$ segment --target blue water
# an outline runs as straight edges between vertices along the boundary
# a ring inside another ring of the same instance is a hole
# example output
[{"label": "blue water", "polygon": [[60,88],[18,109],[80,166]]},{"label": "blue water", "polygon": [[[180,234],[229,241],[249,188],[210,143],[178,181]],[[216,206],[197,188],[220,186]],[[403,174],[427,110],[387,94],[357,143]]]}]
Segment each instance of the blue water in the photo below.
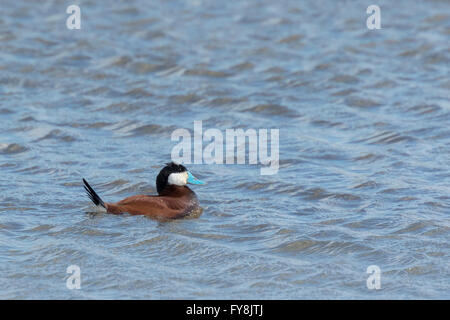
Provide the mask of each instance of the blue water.
[{"label": "blue water", "polygon": [[[68,1],[2,1],[0,24],[0,298],[5,299],[442,299],[450,298],[449,242],[450,226],[450,5],[448,1],[376,1],[381,9],[381,30],[367,30],[367,1],[143,1],[73,1],[81,7],[81,30],[66,29]],[[194,187],[204,211],[200,217],[162,223],[142,216],[94,214],[80,182],[84,176],[105,200],[113,202],[135,194],[154,194],[156,174],[170,158],[172,148],[171,133],[180,127],[193,131],[194,121],[202,120],[204,129],[279,129],[280,170],[275,175],[260,175],[260,165],[186,164],[188,168],[208,185]],[[66,288],[69,265],[78,265],[81,271],[81,290]],[[380,290],[367,288],[367,268],[372,265],[380,267]]]}]

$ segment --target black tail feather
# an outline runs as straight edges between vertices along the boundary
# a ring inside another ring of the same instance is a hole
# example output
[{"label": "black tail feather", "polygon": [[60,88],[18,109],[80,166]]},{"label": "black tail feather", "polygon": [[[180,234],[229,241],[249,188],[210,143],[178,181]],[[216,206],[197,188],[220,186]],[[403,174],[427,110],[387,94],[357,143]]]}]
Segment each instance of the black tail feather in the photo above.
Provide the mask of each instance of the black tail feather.
[{"label": "black tail feather", "polygon": [[100,206],[99,205],[106,209],[105,203],[103,201],[98,195],[92,188],[84,178],[83,179],[84,187],[86,191],[88,196],[96,206]]}]

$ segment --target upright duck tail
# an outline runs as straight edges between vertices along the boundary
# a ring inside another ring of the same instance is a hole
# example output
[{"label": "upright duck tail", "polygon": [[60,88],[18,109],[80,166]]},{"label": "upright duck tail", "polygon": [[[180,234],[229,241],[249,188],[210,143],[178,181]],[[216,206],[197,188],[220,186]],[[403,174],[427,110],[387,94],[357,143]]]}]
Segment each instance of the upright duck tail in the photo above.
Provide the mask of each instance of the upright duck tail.
[{"label": "upright duck tail", "polygon": [[101,206],[106,209],[106,206],[104,202],[103,201],[88,183],[83,177],[83,179],[84,187],[89,197],[96,206]]}]

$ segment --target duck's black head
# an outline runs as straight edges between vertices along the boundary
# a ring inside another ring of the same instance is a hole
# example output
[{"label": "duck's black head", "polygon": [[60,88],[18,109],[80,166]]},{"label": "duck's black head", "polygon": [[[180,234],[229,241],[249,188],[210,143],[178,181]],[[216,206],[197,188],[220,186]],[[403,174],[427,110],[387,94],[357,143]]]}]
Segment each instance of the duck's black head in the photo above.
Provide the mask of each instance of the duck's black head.
[{"label": "duck's black head", "polygon": [[195,184],[205,184],[193,176],[183,165],[174,163],[175,162],[171,162],[166,164],[166,165],[160,172],[157,177],[156,181],[156,185],[158,194],[159,194],[169,185],[173,185],[184,186],[188,183]]}]

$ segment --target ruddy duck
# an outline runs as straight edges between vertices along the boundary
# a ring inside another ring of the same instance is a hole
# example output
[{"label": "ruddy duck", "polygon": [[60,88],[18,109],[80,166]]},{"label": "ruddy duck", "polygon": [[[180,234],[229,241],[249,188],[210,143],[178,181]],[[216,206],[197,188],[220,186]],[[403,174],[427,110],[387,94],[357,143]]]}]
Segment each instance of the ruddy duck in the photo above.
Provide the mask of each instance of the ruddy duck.
[{"label": "ruddy duck", "polygon": [[107,213],[117,214],[126,213],[137,215],[145,215],[154,218],[172,219],[184,217],[199,207],[199,203],[196,195],[190,188],[186,186],[187,183],[199,185],[206,184],[195,178],[183,165],[170,162],[161,170],[156,179],[156,184],[158,195],[137,195],[126,198],[116,203],[105,203],[97,194],[84,178],[83,179],[85,189],[89,197],[97,207],[103,207]]}]

